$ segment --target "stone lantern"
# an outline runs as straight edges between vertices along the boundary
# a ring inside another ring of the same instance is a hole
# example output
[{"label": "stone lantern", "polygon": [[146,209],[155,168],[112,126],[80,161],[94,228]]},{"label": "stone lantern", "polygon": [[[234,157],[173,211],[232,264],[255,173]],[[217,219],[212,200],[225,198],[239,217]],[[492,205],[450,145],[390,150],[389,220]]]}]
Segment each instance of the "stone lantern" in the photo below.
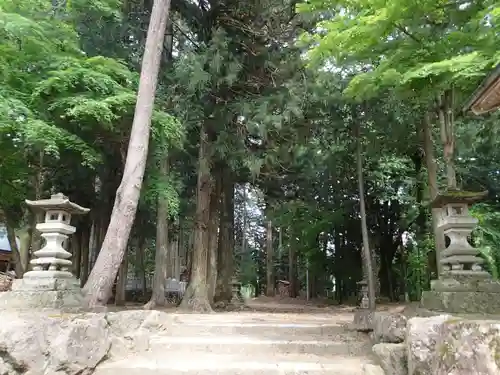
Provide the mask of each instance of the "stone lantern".
[{"label": "stone lantern", "polygon": [[242,303],[243,301],[241,295],[241,284],[238,279],[237,276],[233,276],[231,280],[232,292],[232,296],[231,303],[237,305]]},{"label": "stone lantern", "polygon": [[468,240],[478,221],[470,215],[469,206],[485,197],[486,192],[478,193],[452,190],[438,196],[432,203],[433,208],[440,208],[440,215],[438,219],[437,226],[449,240],[448,246],[440,253],[436,252],[437,260],[441,267],[439,278],[431,282],[431,290],[423,293],[421,302],[424,308],[452,313],[500,313],[500,283],[492,280],[491,276],[483,267],[484,260],[480,256],[479,251],[472,246]]},{"label": "stone lantern", "polygon": [[82,295],[79,282],[71,272],[72,265],[71,254],[63,248],[63,242],[76,231],[75,227],[70,225],[72,215],[86,214],[90,211],[72,202],[62,193],[52,195],[50,199],[46,199],[35,201],[26,200],[27,205],[34,210],[45,212],[45,221],[36,225],[36,229],[41,232],[41,236],[46,240],[45,246],[33,254],[34,258],[30,263],[32,270],[25,273],[22,279],[14,279],[11,292],[0,293],[0,306],[19,308],[79,308],[82,303]]},{"label": "stone lantern", "polygon": [[361,295],[360,304],[359,308],[364,309],[369,309],[369,302],[368,285],[367,281],[364,279],[356,283],[358,286]]},{"label": "stone lantern", "polygon": [[71,266],[71,254],[63,248],[63,242],[72,234],[76,231],[76,228],[70,225],[72,215],[81,214],[87,214],[89,210],[69,201],[67,197],[60,193],[52,195],[50,199],[35,201],[26,200],[26,204],[36,210],[41,210],[45,211],[45,222],[37,224],[36,229],[41,232],[41,236],[46,240],[45,246],[33,254],[36,258],[31,260],[32,270],[25,274],[23,278],[66,279],[72,279]]},{"label": "stone lantern", "polygon": [[489,278],[490,274],[482,269],[482,265],[484,261],[479,255],[479,251],[470,245],[468,239],[477,224],[477,220],[469,214],[469,205],[482,198],[483,194],[479,193],[477,194],[461,195],[457,192],[456,194],[449,193],[438,197],[433,205],[441,208],[441,216],[438,222],[438,228],[442,230],[444,234],[449,240],[449,245],[441,252],[439,262],[441,265],[441,270],[440,279]]}]

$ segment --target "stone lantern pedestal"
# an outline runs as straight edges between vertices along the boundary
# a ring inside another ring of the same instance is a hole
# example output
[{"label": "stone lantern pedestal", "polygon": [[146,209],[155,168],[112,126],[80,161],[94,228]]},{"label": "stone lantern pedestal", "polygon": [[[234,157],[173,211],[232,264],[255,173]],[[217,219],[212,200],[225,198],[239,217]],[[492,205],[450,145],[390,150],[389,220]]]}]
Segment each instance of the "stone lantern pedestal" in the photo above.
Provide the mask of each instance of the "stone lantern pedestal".
[{"label": "stone lantern pedestal", "polygon": [[364,278],[362,280],[356,283],[358,287],[359,294],[358,302],[359,300],[359,305],[355,312],[354,317],[353,324],[352,328],[359,331],[366,332],[371,332],[373,329],[373,320],[374,312],[369,309],[368,283]]},{"label": "stone lantern pedestal", "polygon": [[369,309],[369,300],[368,289],[368,285],[367,281],[364,279],[356,283],[358,286],[360,294],[360,303],[359,308],[365,310]]},{"label": "stone lantern pedestal", "polygon": [[477,220],[469,214],[469,205],[482,199],[486,193],[475,193],[456,191],[450,191],[442,195],[439,195],[432,204],[434,208],[441,208],[441,216],[438,222],[438,226],[449,240],[449,245],[440,253],[436,254],[441,267],[441,272],[438,279],[431,282],[431,290],[423,293],[421,303],[424,308],[452,313],[484,313],[493,314],[500,313],[500,283],[492,279],[490,274],[483,267],[484,260],[479,256],[479,251],[470,244],[468,238],[477,224]]},{"label": "stone lantern pedestal", "polygon": [[238,279],[237,276],[233,276],[231,281],[232,291],[232,295],[231,304],[236,305],[240,305],[244,303],[243,299],[241,295],[241,284]]},{"label": "stone lantern pedestal", "polygon": [[86,214],[89,210],[69,201],[67,197],[60,193],[51,196],[51,198],[37,201],[26,200],[27,205],[36,210],[41,210],[45,212],[45,222],[37,224],[36,229],[41,232],[41,236],[46,240],[45,246],[33,254],[34,258],[29,262],[33,269],[25,273],[22,279],[13,280],[11,291],[0,293],[0,308],[11,309],[36,308],[59,309],[78,309],[82,307],[83,297],[79,282],[71,272],[72,265],[71,254],[64,249],[62,245],[77,229],[70,225],[71,215]]}]

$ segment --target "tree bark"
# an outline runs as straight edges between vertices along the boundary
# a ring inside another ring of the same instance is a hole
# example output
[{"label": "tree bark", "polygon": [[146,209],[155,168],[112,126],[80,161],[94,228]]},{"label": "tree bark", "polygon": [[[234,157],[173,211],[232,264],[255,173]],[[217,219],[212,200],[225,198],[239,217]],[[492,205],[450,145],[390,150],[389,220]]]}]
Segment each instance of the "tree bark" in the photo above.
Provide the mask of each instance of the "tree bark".
[{"label": "tree bark", "polygon": [[207,278],[209,235],[208,231],[210,216],[210,199],[212,187],[212,180],[210,170],[210,158],[208,146],[209,141],[206,133],[205,124],[201,125],[200,136],[198,172],[196,203],[196,209],[194,235],[194,243],[191,264],[190,280],[186,291],[179,308],[200,312],[213,312],[208,297],[208,288],[206,282]]},{"label": "tree bark", "polygon": [[137,266],[136,275],[141,281],[141,286],[142,298],[145,299],[147,294],[147,282],[144,257],[145,259],[145,252],[147,245],[146,239],[142,235],[138,241],[136,252],[136,258]]},{"label": "tree bark", "polygon": [[34,228],[35,222],[35,214],[30,214],[31,217],[28,226],[18,234],[20,244],[19,249],[20,259],[22,267],[24,273],[29,271],[30,253],[33,233],[36,229]]},{"label": "tree bark", "polygon": [[369,242],[369,238],[367,226],[364,190],[363,167],[362,153],[361,134],[361,126],[359,122],[356,125],[355,133],[357,146],[356,149],[357,169],[358,179],[358,185],[360,204],[361,227],[362,235],[364,260],[366,269],[368,286],[369,308],[370,310],[374,311],[376,306],[376,300],[375,281],[373,273],[372,257]]},{"label": "tree bark", "polygon": [[210,204],[210,216],[208,229],[209,243],[208,252],[209,250],[208,259],[207,282],[209,303],[214,303],[215,292],[217,279],[217,267],[218,245],[218,230],[220,218],[220,204],[221,182],[221,176],[218,175],[215,183],[215,187],[211,193]]},{"label": "tree bark", "polygon": [[242,253],[246,253],[246,245],[247,225],[247,187],[245,183],[243,186],[243,200],[242,205],[243,205],[242,209],[243,213],[242,234],[241,251]]},{"label": "tree bark", "polygon": [[116,284],[115,305],[119,306],[121,305],[125,305],[126,301],[126,289],[128,269],[128,259],[126,253],[125,255],[119,269],[117,282]]},{"label": "tree bark", "polygon": [[219,301],[229,303],[232,297],[231,284],[231,280],[233,273],[234,228],[234,181],[228,166],[223,169],[221,202],[220,230],[218,243],[217,274],[217,285],[215,301]]},{"label": "tree bark", "polygon": [[455,137],[454,132],[454,120],[453,109],[454,93],[453,88],[445,91],[442,95],[438,95],[437,102],[438,100],[438,116],[440,125],[441,139],[443,144],[444,154],[446,165],[447,187],[450,189],[456,189],[457,187],[456,174],[454,162]]},{"label": "tree bark", "polygon": [[73,234],[70,240],[71,249],[73,266],[73,273],[77,279],[79,277],[81,269],[81,240],[83,237],[83,232],[78,232],[74,234]]},{"label": "tree bark", "polygon": [[87,280],[89,273],[89,267],[90,245],[91,231],[90,227],[86,227],[88,228],[82,229],[85,236],[82,236],[82,240],[80,245],[82,249],[81,250],[81,271],[79,276],[80,280],[80,286],[83,287]]},{"label": "tree bark", "polygon": [[275,295],[275,291],[274,268],[273,240],[272,221],[268,219],[267,223],[266,240],[266,296],[270,297]]},{"label": "tree bark", "polygon": [[[152,286],[152,293],[150,301],[143,307],[146,309],[152,309],[158,306],[163,306],[166,304],[165,291],[165,283],[167,275],[167,261],[169,250],[169,243],[168,232],[169,218],[168,203],[167,198],[158,192],[157,205],[156,241],[155,265]],[[160,163],[160,172],[161,176],[167,176],[169,172],[169,160],[167,156],[164,156]]]},{"label": "tree bark", "polygon": [[[426,167],[427,167],[429,188],[430,197],[431,201],[435,199],[439,193],[437,179],[437,167],[433,150],[432,127],[429,113],[426,113],[424,118],[423,127],[423,146],[424,150]],[[441,273],[441,269],[442,269],[440,261],[442,252],[445,248],[445,239],[443,231],[438,228],[438,221],[441,213],[440,209],[432,209],[432,220],[436,249],[436,266],[438,277]]]},{"label": "tree bark", "polygon": [[111,294],[113,283],[123,258],[137,209],[148,153],[151,119],[153,110],[166,26],[170,7],[170,0],[155,0],[151,14],[142,65],[137,100],[122,181],[116,193],[116,197],[109,225],[100,254],[85,286],[84,291],[87,295],[86,302],[90,308],[106,304]]},{"label": "tree bark", "polygon": [[292,299],[297,297],[297,288],[296,269],[297,261],[296,242],[294,234],[290,229],[289,232],[288,260],[289,264],[288,268],[289,290],[289,295]]},{"label": "tree bark", "polygon": [[[31,248],[31,254],[32,254],[40,250],[42,246],[43,239],[40,232],[36,229],[36,224],[44,222],[44,213],[41,211],[32,212],[32,232],[30,248]],[[34,177],[33,185],[34,185],[35,196],[35,200],[39,200],[42,199],[44,188],[43,190],[45,179],[44,154],[44,150],[40,150],[39,153],[37,173]]]}]

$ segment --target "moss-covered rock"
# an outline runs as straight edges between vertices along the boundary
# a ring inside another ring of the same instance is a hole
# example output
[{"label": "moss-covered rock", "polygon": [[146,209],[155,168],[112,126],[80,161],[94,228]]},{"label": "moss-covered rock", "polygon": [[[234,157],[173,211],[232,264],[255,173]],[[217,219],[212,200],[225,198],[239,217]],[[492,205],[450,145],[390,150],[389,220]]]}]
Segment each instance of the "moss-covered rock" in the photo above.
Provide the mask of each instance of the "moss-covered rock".
[{"label": "moss-covered rock", "polygon": [[400,313],[376,312],[373,316],[373,331],[371,335],[372,338],[375,343],[402,343],[405,339],[407,321],[407,317]]},{"label": "moss-covered rock", "polygon": [[436,344],[440,341],[441,329],[442,324],[451,319],[452,315],[440,315],[438,316],[423,318],[416,317],[409,320],[407,326],[406,340],[408,360],[408,375],[438,375],[432,368],[435,354],[438,349]]},{"label": "moss-covered rock", "polygon": [[432,373],[435,375],[496,375],[500,374],[500,322],[494,321],[452,320],[448,320],[441,325],[439,331],[439,339],[436,345],[437,350],[432,362]]},{"label": "moss-covered rock", "polygon": [[403,343],[380,343],[373,346],[372,350],[377,359],[379,364],[382,368],[386,375],[408,375],[407,360],[406,345]]}]

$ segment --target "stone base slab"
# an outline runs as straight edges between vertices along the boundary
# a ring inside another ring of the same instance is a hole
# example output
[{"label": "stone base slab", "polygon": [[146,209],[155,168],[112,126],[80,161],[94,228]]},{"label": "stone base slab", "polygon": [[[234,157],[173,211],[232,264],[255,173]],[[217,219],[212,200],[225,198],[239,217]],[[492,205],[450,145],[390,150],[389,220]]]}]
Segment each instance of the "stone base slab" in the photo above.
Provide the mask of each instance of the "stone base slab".
[{"label": "stone base slab", "polygon": [[441,277],[440,279],[431,281],[431,290],[436,291],[445,291],[468,292],[480,291],[481,292],[496,292],[500,293],[500,282],[496,280],[489,278],[476,278],[461,276],[463,277]]},{"label": "stone base slab", "polygon": [[421,302],[421,306],[427,310],[445,312],[455,314],[466,313],[475,314],[479,313],[484,314],[500,314],[500,291],[446,291],[432,290],[423,292]]},{"label": "stone base slab", "polygon": [[81,311],[83,304],[83,293],[79,290],[69,290],[49,291],[16,291],[0,292],[0,310],[17,310],[48,309],[54,309],[68,311]]},{"label": "stone base slab", "polygon": [[64,290],[79,291],[80,289],[79,281],[75,278],[60,278],[56,277],[50,278],[45,277],[43,278],[28,278],[26,277],[22,279],[14,279],[11,290],[14,291],[62,291]]}]

